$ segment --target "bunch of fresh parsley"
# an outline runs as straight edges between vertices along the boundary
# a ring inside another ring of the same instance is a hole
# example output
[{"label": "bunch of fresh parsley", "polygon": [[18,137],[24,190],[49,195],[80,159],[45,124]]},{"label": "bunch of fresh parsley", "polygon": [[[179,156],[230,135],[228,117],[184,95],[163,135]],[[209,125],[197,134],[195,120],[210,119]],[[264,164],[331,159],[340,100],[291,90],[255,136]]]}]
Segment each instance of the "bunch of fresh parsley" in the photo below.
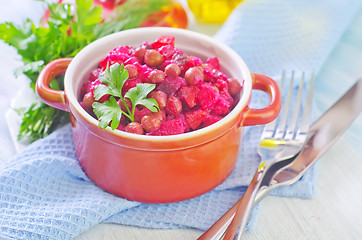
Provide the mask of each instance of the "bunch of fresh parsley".
[{"label": "bunch of fresh parsley", "polygon": [[[37,24],[28,19],[22,25],[18,25],[8,22],[0,24],[0,39],[6,43],[16,48],[18,52],[22,57],[24,65],[16,71],[15,75],[24,74],[31,80],[30,86],[34,89],[35,84],[37,77],[44,66],[51,61],[60,58],[69,57],[73,57],[84,47],[93,41],[101,37],[117,31],[138,27],[150,14],[158,12],[163,7],[169,5],[169,0],[146,1],[142,0],[129,0],[113,11],[117,14],[104,20],[102,18],[102,6],[93,6],[93,0],[76,0],[76,4],[62,3],[57,3],[45,0],[39,0],[46,4],[50,12],[49,19],[45,22]],[[22,140],[26,140],[31,142],[47,135],[61,125],[68,121],[68,114],[60,110],[51,107],[39,101],[33,104],[23,113],[23,117],[18,138]],[[50,87],[56,89],[62,89],[62,77],[56,79],[52,82]]]}]

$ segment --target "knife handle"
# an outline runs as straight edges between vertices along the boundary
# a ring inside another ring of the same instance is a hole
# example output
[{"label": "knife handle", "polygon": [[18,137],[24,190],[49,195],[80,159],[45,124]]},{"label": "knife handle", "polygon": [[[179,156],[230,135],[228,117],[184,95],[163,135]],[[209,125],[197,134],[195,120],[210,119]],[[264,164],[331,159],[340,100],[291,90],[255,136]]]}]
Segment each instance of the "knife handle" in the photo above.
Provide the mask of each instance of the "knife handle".
[{"label": "knife handle", "polygon": [[[239,212],[238,214],[242,216],[246,206],[248,206],[250,211],[253,205],[253,199],[254,199],[261,181],[263,173],[259,167],[255,173],[253,178],[245,194],[217,221],[197,239],[200,240],[216,240],[221,238],[221,236],[225,234],[225,232],[232,221],[237,212]],[[244,198],[248,198],[245,202]],[[234,221],[236,228],[239,224],[236,225]],[[252,192],[252,196],[248,196],[251,194]]]},{"label": "knife handle", "polygon": [[233,218],[238,207],[242,200],[244,196],[243,196],[234,204],[232,208],[231,208],[216,222],[197,239],[200,240],[213,240],[220,239],[223,234],[224,234],[226,230]]},{"label": "knife handle", "polygon": [[239,228],[239,234],[238,239],[242,234],[246,226],[254,201],[256,195],[259,189],[261,181],[263,177],[264,173],[264,167],[259,167],[255,173],[246,191],[242,200],[238,205],[235,215],[225,233],[224,240],[233,240]]}]

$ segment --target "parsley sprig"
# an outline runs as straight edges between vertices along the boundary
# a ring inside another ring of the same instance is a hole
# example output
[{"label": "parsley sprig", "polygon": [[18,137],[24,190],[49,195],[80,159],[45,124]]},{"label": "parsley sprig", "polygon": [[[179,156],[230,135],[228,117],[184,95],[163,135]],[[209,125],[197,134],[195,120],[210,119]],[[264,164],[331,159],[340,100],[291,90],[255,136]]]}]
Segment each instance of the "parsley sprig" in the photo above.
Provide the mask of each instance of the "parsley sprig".
[{"label": "parsley sprig", "polygon": [[[110,124],[111,128],[114,130],[119,126],[122,115],[126,116],[131,122],[135,122],[135,110],[138,105],[144,106],[153,112],[157,112],[159,108],[157,101],[152,98],[147,98],[147,95],[155,88],[156,84],[140,83],[126,92],[123,97],[122,89],[129,76],[128,71],[124,69],[124,65],[122,64],[116,63],[110,66],[108,64],[107,67],[103,73],[99,77],[100,82],[103,83],[98,85],[94,90],[94,99],[97,101],[106,95],[110,95],[109,100],[102,103],[96,101],[92,104],[94,113],[95,113],[99,121],[98,126],[104,129]],[[121,109],[116,98],[121,100],[126,108],[126,112]],[[129,108],[124,98],[128,98],[132,104],[132,108]]]}]

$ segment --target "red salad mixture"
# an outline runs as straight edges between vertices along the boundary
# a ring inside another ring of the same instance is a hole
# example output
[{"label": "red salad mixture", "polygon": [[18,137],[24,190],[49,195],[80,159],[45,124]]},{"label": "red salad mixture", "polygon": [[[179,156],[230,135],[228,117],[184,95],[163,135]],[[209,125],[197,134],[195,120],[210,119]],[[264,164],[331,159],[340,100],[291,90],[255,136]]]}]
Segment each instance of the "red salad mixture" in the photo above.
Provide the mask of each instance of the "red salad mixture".
[{"label": "red salad mixture", "polygon": [[87,112],[99,120],[99,126],[103,128],[110,126],[115,129],[137,134],[154,135],[168,135],[181,134],[208,126],[218,121],[228,114],[238,102],[242,86],[237,79],[230,78],[220,71],[219,61],[217,57],[210,57],[204,62],[197,57],[187,55],[175,47],[175,38],[171,36],[162,36],[151,43],[145,42],[139,47],[120,46],[114,49],[99,63],[99,67],[91,71],[89,79],[82,88],[80,104]]}]

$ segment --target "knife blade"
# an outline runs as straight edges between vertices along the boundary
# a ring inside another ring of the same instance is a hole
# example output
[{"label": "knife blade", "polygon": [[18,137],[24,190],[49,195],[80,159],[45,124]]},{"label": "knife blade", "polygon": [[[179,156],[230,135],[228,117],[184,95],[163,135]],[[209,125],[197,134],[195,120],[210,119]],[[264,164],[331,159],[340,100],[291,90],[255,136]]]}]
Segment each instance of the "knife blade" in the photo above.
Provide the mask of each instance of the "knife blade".
[{"label": "knife blade", "polygon": [[[339,138],[358,116],[362,110],[362,79],[358,79],[356,83],[323,114],[312,124],[308,133],[307,143],[301,152],[295,159],[292,164],[283,169],[280,169],[274,176],[271,185],[260,188],[255,199],[254,204],[260,201],[273,189],[278,187],[292,184],[301,178],[314,164]],[[229,225],[242,198],[231,208],[201,236],[197,240],[203,240],[220,239]]]},{"label": "knife blade", "polygon": [[360,79],[331,107],[318,119],[313,124],[310,128],[306,144],[301,152],[291,165],[275,174],[271,184],[266,188],[262,188],[257,194],[255,203],[259,201],[268,193],[273,189],[278,187],[292,184],[301,178],[314,164],[338,139],[352,123],[362,110],[362,79]]}]

